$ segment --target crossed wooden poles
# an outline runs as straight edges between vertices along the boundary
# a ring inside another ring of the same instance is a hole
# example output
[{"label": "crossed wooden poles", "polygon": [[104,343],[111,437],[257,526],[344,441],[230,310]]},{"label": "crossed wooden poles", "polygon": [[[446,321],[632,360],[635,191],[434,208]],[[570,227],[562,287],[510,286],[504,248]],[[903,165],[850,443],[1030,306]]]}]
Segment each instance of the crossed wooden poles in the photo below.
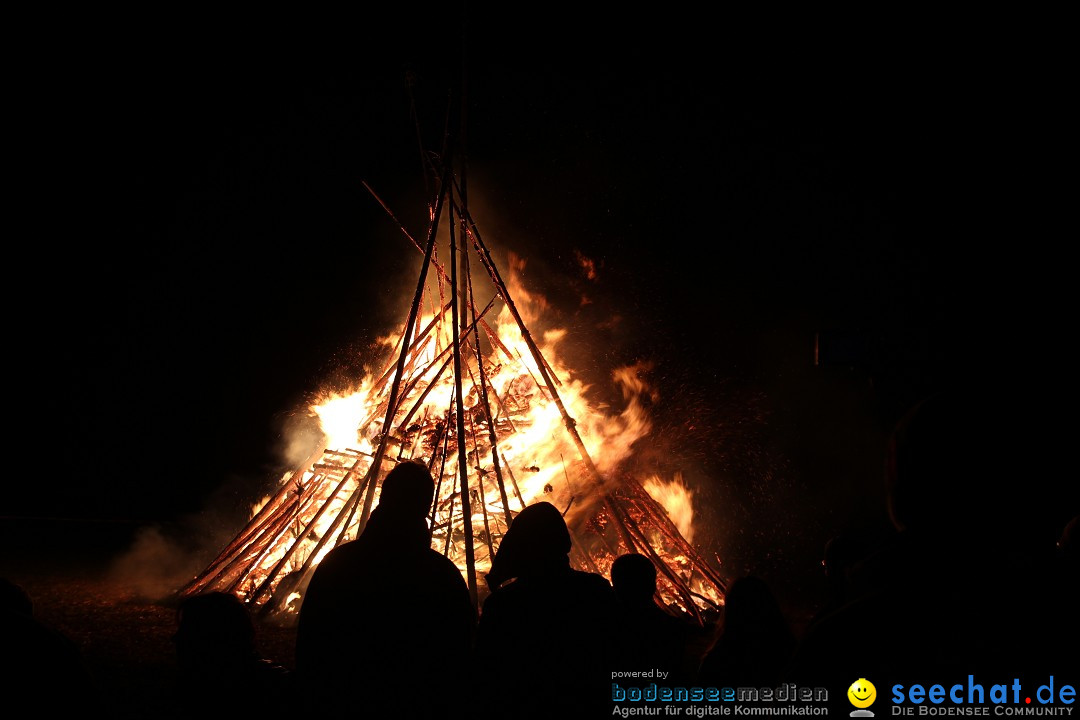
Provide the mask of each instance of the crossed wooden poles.
[{"label": "crossed wooden poles", "polygon": [[[477,567],[490,559],[514,517],[528,502],[503,447],[525,421],[521,409],[534,400],[554,403],[578,458],[572,463],[576,476],[565,512],[574,542],[571,559],[578,568],[606,574],[617,555],[634,551],[648,556],[656,566],[662,599],[702,622],[701,610],[723,596],[725,584],[717,572],[679,532],[664,510],[632,476],[602,477],[560,395],[561,382],[535,342],[466,205],[466,197],[448,162],[443,169],[424,244],[419,243],[398,223],[402,231],[424,256],[409,314],[396,347],[396,359],[376,381],[370,395],[380,401],[358,427],[358,436],[369,439],[373,451],[321,446],[282,481],[281,486],[216,558],[178,593],[184,597],[215,589],[236,594],[262,613],[295,618],[296,603],[319,560],[334,546],[363,533],[384,474],[403,458],[424,457],[438,484],[430,519],[433,547],[459,560],[464,556],[464,573],[474,606],[478,609],[483,589]],[[517,324],[533,366],[501,341],[484,316],[501,300]],[[495,289],[495,296],[481,308],[474,295],[469,255],[475,254]],[[524,381],[501,393],[491,384],[491,368],[509,363]],[[428,397],[450,371],[453,384],[452,400],[445,411],[432,412]],[[436,238],[443,213],[448,215],[450,257],[444,265],[437,257]],[[427,282],[431,267],[437,272],[438,305]],[[426,297],[433,318],[420,326]],[[481,330],[491,346],[487,359],[481,349]],[[563,466],[568,488],[572,480]]]}]

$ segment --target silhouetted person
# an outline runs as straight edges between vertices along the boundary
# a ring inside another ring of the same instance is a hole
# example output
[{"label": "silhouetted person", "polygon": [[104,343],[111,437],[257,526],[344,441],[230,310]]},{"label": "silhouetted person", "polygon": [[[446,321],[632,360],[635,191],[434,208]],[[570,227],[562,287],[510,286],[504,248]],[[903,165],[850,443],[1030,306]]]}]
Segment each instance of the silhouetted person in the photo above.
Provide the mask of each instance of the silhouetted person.
[{"label": "silhouetted person", "polygon": [[477,667],[486,693],[480,698],[479,713],[496,717],[590,717],[610,714],[611,678],[617,607],[612,585],[601,575],[574,570],[570,565],[571,536],[560,513],[551,503],[541,502],[526,507],[511,524],[498,549],[487,580],[493,592],[484,602],[477,634]]},{"label": "silhouetted person", "polygon": [[1060,566],[1066,572],[1080,574],[1080,541],[1078,537],[1080,525],[1080,515],[1072,517],[1066,525],[1056,543]]},{"label": "silhouetted person", "polygon": [[[1080,539],[1077,534],[1080,529],[1080,515],[1072,517],[1065,526],[1056,543],[1055,572],[1057,586],[1061,595],[1061,602],[1068,608],[1074,609],[1080,606]],[[1080,614],[1073,612],[1073,616]]]},{"label": "silhouetted person", "polygon": [[851,599],[850,574],[859,559],[859,550],[853,536],[841,534],[833,537],[825,545],[822,562],[822,568],[826,585],[826,599],[810,619],[810,625],[815,624],[844,605]]},{"label": "silhouetted person", "polygon": [[248,714],[260,717],[285,717],[291,710],[289,705],[296,695],[289,669],[261,658],[257,654],[255,626],[245,605],[234,595],[222,592],[212,592],[187,598],[179,605],[177,612],[178,627],[174,639],[179,672],[178,703],[184,711],[207,717],[235,717]]},{"label": "silhouetted person", "polygon": [[361,536],[332,550],[315,569],[301,606],[297,639],[297,670],[315,710],[332,710],[377,717],[456,717],[464,713],[465,680],[476,620],[466,585],[458,568],[447,558],[432,549],[426,519],[434,494],[433,478],[422,463],[409,461],[398,464],[384,479],[379,502]]},{"label": "silhouetted person", "polygon": [[0,578],[0,611],[11,612],[28,617],[33,616],[33,601],[25,589],[20,585],[6,578]]},{"label": "silhouetted person", "polygon": [[668,674],[668,685],[686,685],[695,676],[700,658],[694,658],[691,643],[705,634],[691,618],[684,616],[677,617],[661,608],[656,602],[657,582],[657,570],[650,558],[640,554],[625,554],[615,559],[610,572],[612,585],[618,601],[619,667],[612,669],[635,670],[661,669]]},{"label": "silhouetted person", "polygon": [[725,596],[723,625],[719,638],[702,663],[698,679],[698,685],[722,687],[775,687],[781,682],[783,673],[795,648],[795,638],[771,588],[763,579],[755,576],[745,576],[737,579],[731,584]]},{"label": "silhouetted person", "polygon": [[0,578],[0,684],[4,689],[2,696],[5,707],[15,715],[32,708],[34,716],[70,716],[94,712],[102,707],[99,695],[78,648],[67,636],[36,618],[32,599],[23,587],[5,578]]},{"label": "silhouetted person", "polygon": [[1075,608],[1066,609],[1048,571],[1053,553],[1054,479],[1036,472],[1040,448],[1027,429],[1033,419],[1018,402],[996,387],[972,392],[959,390],[937,395],[918,404],[897,425],[888,444],[885,476],[889,514],[897,531],[893,541],[863,563],[877,583],[808,630],[790,668],[789,678],[801,684],[846,683],[857,677],[965,677],[970,673],[1021,672],[1059,674],[1069,661],[1063,653],[1075,636]]}]

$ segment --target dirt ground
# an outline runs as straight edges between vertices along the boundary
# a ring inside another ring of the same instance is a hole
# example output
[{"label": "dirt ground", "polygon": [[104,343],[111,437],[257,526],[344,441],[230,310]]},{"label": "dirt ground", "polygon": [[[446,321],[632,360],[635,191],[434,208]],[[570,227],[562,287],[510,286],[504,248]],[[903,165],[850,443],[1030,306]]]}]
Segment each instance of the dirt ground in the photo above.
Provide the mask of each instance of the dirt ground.
[{"label": "dirt ground", "polygon": [[[176,630],[175,607],[167,601],[152,601],[143,596],[138,589],[117,579],[111,571],[111,562],[125,542],[123,528],[94,529],[84,535],[81,546],[75,538],[70,544],[57,542],[35,545],[25,540],[38,536],[37,528],[17,527],[13,533],[10,522],[3,528],[8,544],[0,569],[0,575],[22,586],[34,600],[34,615],[47,626],[64,634],[77,645],[108,717],[119,718],[176,717],[174,697],[178,670],[172,638]],[[257,624],[257,645],[261,656],[289,668],[294,667],[295,629]],[[66,531],[48,537],[69,536]]]}]

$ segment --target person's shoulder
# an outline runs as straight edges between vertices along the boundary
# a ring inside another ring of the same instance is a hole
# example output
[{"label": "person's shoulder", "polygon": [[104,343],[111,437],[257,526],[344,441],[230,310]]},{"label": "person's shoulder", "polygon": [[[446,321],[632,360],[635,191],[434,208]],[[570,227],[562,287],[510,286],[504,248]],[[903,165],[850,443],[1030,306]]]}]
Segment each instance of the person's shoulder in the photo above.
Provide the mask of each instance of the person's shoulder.
[{"label": "person's shoulder", "polygon": [[270,683],[290,682],[294,676],[293,671],[284,666],[267,659],[260,658],[255,660],[249,667],[249,672],[260,681]]},{"label": "person's shoulder", "polygon": [[498,611],[505,601],[505,594],[502,588],[489,594],[481,603],[481,621],[485,615],[490,615],[492,610]]},{"label": "person's shoulder", "polygon": [[446,556],[432,548],[427,548],[418,553],[424,562],[434,567],[452,569],[460,574],[460,571],[455,563]]},{"label": "person's shoulder", "polygon": [[516,608],[530,601],[532,594],[526,586],[519,579],[495,589],[485,600],[483,604],[483,612],[487,613],[492,609],[498,610]]},{"label": "person's shoulder", "polygon": [[342,543],[333,548],[323,559],[319,566],[323,566],[329,563],[333,564],[350,558],[361,552],[364,544],[358,539]]},{"label": "person's shoulder", "polygon": [[575,570],[571,570],[570,582],[573,586],[577,587],[579,592],[588,593],[608,599],[614,602],[615,596],[613,588],[610,582],[600,574],[590,572]]},{"label": "person's shoulder", "polygon": [[359,541],[353,540],[336,546],[320,561],[316,569],[317,571],[321,570],[324,574],[336,570],[342,566],[355,562],[362,552],[362,546]]},{"label": "person's shoulder", "polygon": [[348,584],[356,580],[358,568],[370,566],[371,562],[371,554],[365,550],[364,544],[357,540],[353,540],[337,546],[322,559],[314,570],[309,587],[337,586],[341,584]]},{"label": "person's shoulder", "polygon": [[465,583],[461,571],[455,563],[441,553],[433,549],[429,549],[422,554],[423,563],[433,572],[440,574],[452,579],[455,579],[463,584]]},{"label": "person's shoulder", "polygon": [[702,630],[702,626],[697,623],[694,619],[687,615],[675,615],[657,606],[655,615],[657,624],[664,628],[670,634],[682,636],[688,636],[696,633]]},{"label": "person's shoulder", "polygon": [[571,575],[572,581],[582,585],[590,587],[612,589],[611,583],[604,577],[598,573],[576,570],[571,570]]}]

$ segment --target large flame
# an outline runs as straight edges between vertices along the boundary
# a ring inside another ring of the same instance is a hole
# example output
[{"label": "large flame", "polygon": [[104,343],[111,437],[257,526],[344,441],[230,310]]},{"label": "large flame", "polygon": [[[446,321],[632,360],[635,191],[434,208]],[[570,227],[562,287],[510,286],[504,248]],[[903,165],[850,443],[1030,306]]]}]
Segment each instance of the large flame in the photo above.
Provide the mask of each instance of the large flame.
[{"label": "large flame", "polygon": [[671,481],[665,481],[654,475],[649,477],[642,483],[645,490],[664,507],[672,521],[686,540],[692,542],[694,533],[693,521],[694,515],[692,503],[693,492],[686,486],[681,473],[677,472]]},{"label": "large flame", "polygon": [[[629,479],[643,496],[656,500],[659,516],[639,503],[635,512],[615,513],[611,498],[627,486],[627,468],[636,444],[653,428],[646,407],[657,398],[645,378],[650,367],[644,363],[615,369],[610,377],[624,396],[621,410],[610,412],[590,399],[590,387],[562,361],[560,346],[567,332],[553,327],[534,337],[539,359],[521,329],[540,326],[549,308],[546,301],[517,282],[525,262],[511,257],[510,291],[523,324],[505,303],[493,323],[466,312],[467,333],[461,346],[461,389],[470,517],[463,517],[457,432],[458,426],[449,303],[429,289],[426,305],[409,337],[389,336],[378,340],[388,350],[382,370],[369,371],[352,392],[327,392],[309,408],[322,430],[323,441],[307,465],[285,475],[276,494],[259,503],[248,527],[221,555],[247,558],[241,570],[220,570],[220,585],[260,604],[270,596],[281,597],[280,609],[295,612],[310,572],[336,544],[357,537],[370,509],[378,504],[380,477],[396,462],[410,457],[427,463],[439,485],[430,522],[432,546],[452,559],[467,577],[483,578],[514,513],[542,499],[561,509],[575,537],[576,565],[606,574],[620,547],[641,547],[666,567],[672,603],[722,602],[715,580],[711,585],[688,543],[694,537],[692,493],[679,474],[667,482],[655,476]],[[392,386],[398,393],[389,428],[384,428]],[[396,376],[403,343],[407,345],[401,378]],[[471,535],[474,555],[472,569],[466,552]],[[371,468],[378,456],[382,468]],[[674,598],[681,584],[683,597]]]},{"label": "large flame", "polygon": [[371,378],[365,378],[360,389],[347,394],[330,393],[319,403],[311,406],[311,412],[318,417],[319,425],[326,439],[327,449],[356,449],[363,445],[368,446],[366,439],[359,437],[358,430],[363,420],[370,414],[372,401],[370,396],[371,386]]}]

